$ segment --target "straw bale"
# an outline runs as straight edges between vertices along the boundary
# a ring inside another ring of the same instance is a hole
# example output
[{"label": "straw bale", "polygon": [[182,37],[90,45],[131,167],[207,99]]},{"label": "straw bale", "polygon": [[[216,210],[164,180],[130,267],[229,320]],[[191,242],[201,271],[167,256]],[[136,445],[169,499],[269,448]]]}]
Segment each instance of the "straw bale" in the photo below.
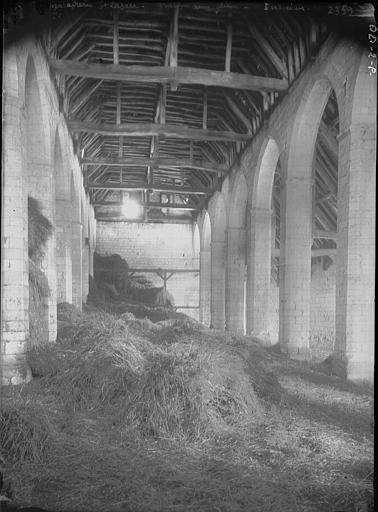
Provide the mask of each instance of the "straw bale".
[{"label": "straw bale", "polygon": [[29,256],[34,262],[38,262],[43,258],[45,246],[47,241],[51,235],[53,230],[52,224],[42,212],[41,204],[34,198],[28,195],[28,248]]}]

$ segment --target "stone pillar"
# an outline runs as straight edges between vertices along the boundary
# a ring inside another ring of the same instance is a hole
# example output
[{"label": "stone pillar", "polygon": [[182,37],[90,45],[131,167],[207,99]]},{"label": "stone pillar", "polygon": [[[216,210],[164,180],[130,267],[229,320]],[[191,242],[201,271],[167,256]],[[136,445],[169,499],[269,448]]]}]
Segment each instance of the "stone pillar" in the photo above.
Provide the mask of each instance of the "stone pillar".
[{"label": "stone pillar", "polygon": [[244,298],[246,266],[245,261],[245,229],[242,227],[228,227],[227,265],[227,315],[226,326],[229,331],[244,333]]},{"label": "stone pillar", "polygon": [[57,303],[67,302],[72,303],[72,273],[71,250],[71,233],[70,226],[67,221],[66,217],[71,205],[70,201],[61,199],[57,199],[56,204],[56,257],[57,279]]},{"label": "stone pillar", "polygon": [[82,245],[82,259],[83,257],[82,264],[82,302],[86,303],[87,301],[88,294],[89,288],[89,248],[86,243],[84,238]]},{"label": "stone pillar", "polygon": [[357,124],[339,136],[338,206],[337,264],[336,271],[336,329],[335,352],[335,372],[343,374],[352,380],[366,379],[372,381],[374,374],[374,307],[375,285],[375,195],[376,126],[372,124]]},{"label": "stone pillar", "polygon": [[250,264],[247,287],[247,332],[259,338],[268,344],[272,342],[269,330],[270,321],[269,323],[270,306],[269,302],[271,271],[271,258],[272,228],[271,230],[272,217],[270,208],[260,208],[254,207],[251,211],[251,225]]},{"label": "stone pillar", "polygon": [[310,327],[311,258],[312,232],[312,179],[308,176],[312,174],[303,169],[303,177],[289,177],[282,186],[281,205],[280,270],[279,309],[279,340],[283,350],[295,359],[310,359],[309,339]]},{"label": "stone pillar", "polygon": [[11,89],[3,93],[4,118],[3,127],[3,160],[2,177],[3,181],[2,198],[2,239],[1,244],[2,254],[1,332],[0,374],[1,380],[1,385],[18,384],[29,381],[31,377],[30,369],[27,364],[25,353],[29,326],[28,263],[27,234],[27,208],[25,184],[23,178],[20,123],[20,104],[17,94],[12,94]]},{"label": "stone pillar", "polygon": [[81,312],[82,308],[82,233],[83,227],[81,222],[74,218],[72,221],[72,289],[72,302]]},{"label": "stone pillar", "polygon": [[223,330],[225,329],[225,314],[226,270],[226,241],[212,241],[211,244],[211,327]]},{"label": "stone pillar", "polygon": [[199,321],[208,326],[210,325],[210,312],[211,290],[211,255],[210,250],[200,250],[200,297],[199,304],[200,308],[199,313]]}]

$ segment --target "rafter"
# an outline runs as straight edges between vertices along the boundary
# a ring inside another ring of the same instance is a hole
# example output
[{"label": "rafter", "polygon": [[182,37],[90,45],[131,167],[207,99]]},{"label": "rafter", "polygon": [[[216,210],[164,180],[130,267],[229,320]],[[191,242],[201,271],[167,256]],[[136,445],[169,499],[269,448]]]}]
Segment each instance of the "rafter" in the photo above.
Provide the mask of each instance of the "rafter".
[{"label": "rafter", "polygon": [[249,75],[245,74],[187,67],[152,66],[134,65],[127,66],[123,65],[90,63],[86,63],[67,60],[49,59],[50,67],[58,73],[68,75],[127,82],[167,83],[188,84],[193,84],[240,89],[263,91],[285,91],[288,87],[288,81],[285,79]]}]

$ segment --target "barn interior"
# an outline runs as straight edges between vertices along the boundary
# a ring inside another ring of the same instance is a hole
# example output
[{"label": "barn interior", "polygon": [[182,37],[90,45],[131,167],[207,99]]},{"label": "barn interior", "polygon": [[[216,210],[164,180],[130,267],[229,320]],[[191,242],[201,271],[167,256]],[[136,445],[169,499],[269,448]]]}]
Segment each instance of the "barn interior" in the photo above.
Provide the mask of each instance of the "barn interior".
[{"label": "barn interior", "polygon": [[55,511],[276,511],[373,511],[372,475],[374,343],[376,108],[376,26],[372,4],[322,5],[282,3],[61,2],[5,4],[3,70],[2,255],[2,330],[0,359],[2,400],[0,467],[5,483],[0,497],[17,505],[39,505]]}]

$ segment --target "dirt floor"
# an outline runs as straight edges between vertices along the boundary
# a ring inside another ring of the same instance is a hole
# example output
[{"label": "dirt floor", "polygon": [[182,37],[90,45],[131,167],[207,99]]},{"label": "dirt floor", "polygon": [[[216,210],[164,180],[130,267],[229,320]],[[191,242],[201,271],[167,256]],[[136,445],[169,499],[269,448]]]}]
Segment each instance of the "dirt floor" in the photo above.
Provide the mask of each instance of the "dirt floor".
[{"label": "dirt floor", "polygon": [[142,320],[127,312],[101,313],[98,303],[80,314],[71,307],[60,308],[58,343],[46,351],[31,351],[30,360],[35,378],[30,384],[3,389],[2,403],[0,464],[5,478],[5,489],[16,504],[40,506],[52,511],[165,512],[366,512],[373,510],[373,445],[372,422],[373,391],[372,386],[351,384],[326,374],[323,366],[292,361],[273,349],[267,350],[255,340],[207,329],[183,318],[154,323],[148,318]]}]

